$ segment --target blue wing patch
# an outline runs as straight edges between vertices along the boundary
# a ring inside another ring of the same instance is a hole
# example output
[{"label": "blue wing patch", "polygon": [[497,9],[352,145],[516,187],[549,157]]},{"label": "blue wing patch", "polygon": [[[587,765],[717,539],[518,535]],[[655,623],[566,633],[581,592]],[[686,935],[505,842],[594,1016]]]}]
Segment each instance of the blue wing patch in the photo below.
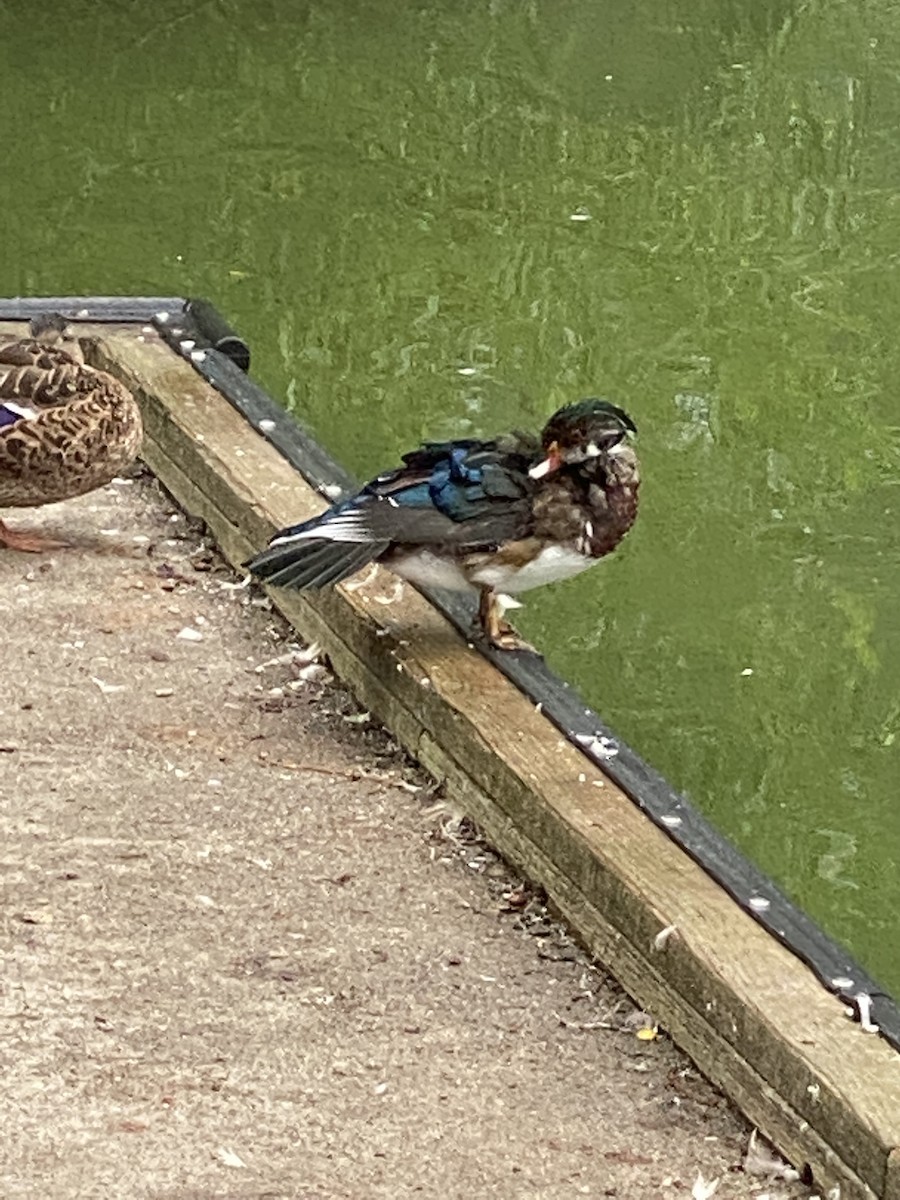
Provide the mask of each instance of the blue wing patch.
[{"label": "blue wing patch", "polygon": [[35,410],[13,402],[0,402],[0,429],[7,428],[23,420],[34,419],[38,415]]}]

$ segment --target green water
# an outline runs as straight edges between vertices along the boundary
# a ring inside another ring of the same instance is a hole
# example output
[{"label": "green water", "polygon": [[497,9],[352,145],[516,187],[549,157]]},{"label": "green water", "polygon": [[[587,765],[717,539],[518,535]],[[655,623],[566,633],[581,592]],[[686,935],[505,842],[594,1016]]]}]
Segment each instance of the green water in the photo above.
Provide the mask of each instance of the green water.
[{"label": "green water", "polygon": [[900,82],[896,70],[900,12],[894,3],[838,0],[543,0],[385,0],[374,3],[84,3],[0,6],[5,120],[0,293],[176,293],[209,295],[253,345],[255,376],[311,423],[324,443],[361,476],[376,471],[420,439],[535,425],[560,402],[597,391],[623,402],[637,419],[646,480],[639,526],[617,555],[586,577],[530,595],[521,627],[614,725],[898,995],[900,991],[900,809],[897,784],[900,725],[900,436],[897,342],[900,338]]}]

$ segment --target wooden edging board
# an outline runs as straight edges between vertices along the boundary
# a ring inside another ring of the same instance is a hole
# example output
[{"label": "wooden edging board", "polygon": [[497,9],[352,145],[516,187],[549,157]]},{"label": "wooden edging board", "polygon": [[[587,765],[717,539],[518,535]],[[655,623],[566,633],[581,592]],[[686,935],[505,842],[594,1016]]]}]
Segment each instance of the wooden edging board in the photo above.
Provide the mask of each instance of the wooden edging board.
[{"label": "wooden edging board", "polygon": [[[810,1173],[820,1194],[833,1200],[900,1200],[900,1056],[885,1041],[864,1032],[800,961],[774,939],[543,717],[521,692],[461,639],[449,623],[412,588],[378,567],[365,576],[314,596],[274,590],[271,598],[304,638],[320,642],[338,674],[479,825],[505,856],[545,890],[594,954],[704,1071],[794,1164]],[[144,460],[184,507],[205,521],[228,559],[237,565],[262,546],[276,528],[315,514],[324,502],[289,463],[183,360],[145,328],[82,327],[94,361],[122,378],[140,398],[146,424]]]}]

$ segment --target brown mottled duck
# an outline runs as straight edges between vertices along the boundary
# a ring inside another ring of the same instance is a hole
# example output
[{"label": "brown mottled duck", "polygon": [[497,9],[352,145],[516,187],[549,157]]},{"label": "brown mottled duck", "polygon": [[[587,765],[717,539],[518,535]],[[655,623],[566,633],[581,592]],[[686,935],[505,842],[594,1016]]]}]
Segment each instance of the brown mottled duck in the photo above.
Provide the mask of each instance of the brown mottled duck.
[{"label": "brown mottled duck", "polygon": [[[110,374],[85,365],[78,341],[70,334],[62,317],[52,314],[32,320],[29,337],[0,344],[0,508],[36,507],[82,495],[108,483],[134,460],[141,445],[142,429],[139,407],[131,392]],[[38,533],[12,530],[0,519],[0,546],[25,551],[55,549],[67,544]]]}]

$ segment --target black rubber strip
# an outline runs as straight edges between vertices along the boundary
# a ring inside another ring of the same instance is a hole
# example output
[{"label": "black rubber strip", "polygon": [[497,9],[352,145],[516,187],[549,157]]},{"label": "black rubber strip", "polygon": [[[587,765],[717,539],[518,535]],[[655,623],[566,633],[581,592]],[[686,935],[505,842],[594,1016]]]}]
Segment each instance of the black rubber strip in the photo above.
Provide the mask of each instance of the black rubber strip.
[{"label": "black rubber strip", "polygon": [[[841,998],[861,1024],[874,1026],[895,1049],[900,1050],[900,1009],[893,998],[844,949],[799,908],[659,774],[613,732],[567,683],[554,674],[537,652],[499,651],[479,644],[480,651],[543,712],[562,734],[633,800],[639,808],[768,931],[804,962],[828,990]],[[323,497],[332,502],[355,491],[355,480],[320,446],[306,428],[245,375],[234,359],[216,349],[196,326],[188,301],[179,299],[107,298],[0,300],[0,319],[23,320],[44,311],[59,311],[74,320],[153,321],[169,344],[190,363],[286,458]],[[455,593],[421,588],[422,593],[468,638],[476,606]],[[211,306],[207,306],[215,316],[212,327],[231,331]],[[802,1029],[804,1013],[797,1013],[798,1029]]]},{"label": "black rubber strip", "polygon": [[185,312],[190,317],[204,344],[209,345],[224,354],[244,372],[249,371],[251,358],[249,346],[228,324],[210,302],[204,299],[191,299],[186,302]]},{"label": "black rubber strip", "polygon": [[29,320],[36,316],[49,313],[58,313],[72,321],[109,322],[137,322],[150,323],[156,314],[162,311],[183,311],[187,302],[182,297],[30,297],[0,299],[0,320]]},{"label": "black rubber strip", "polygon": [[245,372],[250,368],[250,351],[246,342],[236,334],[217,310],[207,300],[176,297],[43,297],[0,299],[0,320],[26,320],[48,313],[58,313],[71,322],[152,324],[164,313],[167,318],[166,327],[168,331],[177,329],[181,339],[192,342],[192,348],[213,348],[224,354]]}]

